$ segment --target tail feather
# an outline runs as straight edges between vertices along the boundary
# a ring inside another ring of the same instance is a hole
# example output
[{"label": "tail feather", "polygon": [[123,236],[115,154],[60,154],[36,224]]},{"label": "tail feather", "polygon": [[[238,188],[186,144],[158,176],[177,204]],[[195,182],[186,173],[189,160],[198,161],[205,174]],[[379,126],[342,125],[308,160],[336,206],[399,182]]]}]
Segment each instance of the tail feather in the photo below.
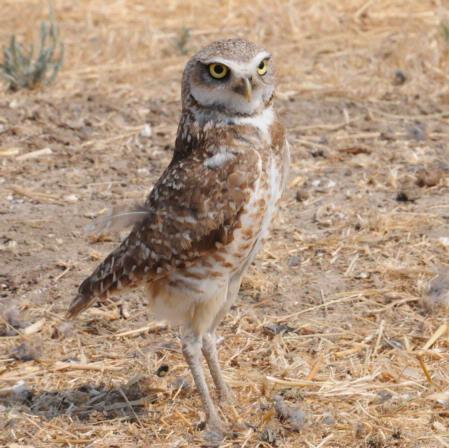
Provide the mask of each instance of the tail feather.
[{"label": "tail feather", "polygon": [[69,319],[75,318],[79,314],[90,306],[95,300],[97,296],[86,296],[81,293],[78,293],[71,303],[67,312],[65,316]]},{"label": "tail feather", "polygon": [[92,274],[81,283],[78,293],[71,303],[67,312],[67,318],[73,318],[89,307],[100,297],[104,297],[117,290],[130,285],[131,279],[136,276],[130,271],[129,266],[131,262],[130,257],[126,250],[126,248],[123,244],[106,257],[104,261],[98,266]]}]

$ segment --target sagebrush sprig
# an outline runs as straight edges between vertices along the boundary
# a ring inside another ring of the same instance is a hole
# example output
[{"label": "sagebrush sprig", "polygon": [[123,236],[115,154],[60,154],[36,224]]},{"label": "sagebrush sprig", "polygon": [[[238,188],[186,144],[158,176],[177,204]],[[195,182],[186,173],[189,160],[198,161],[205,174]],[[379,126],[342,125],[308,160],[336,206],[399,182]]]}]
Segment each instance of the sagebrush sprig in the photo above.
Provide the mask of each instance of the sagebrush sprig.
[{"label": "sagebrush sprig", "polygon": [[11,35],[9,47],[3,49],[3,61],[0,65],[0,75],[8,84],[8,90],[13,91],[17,91],[23,88],[31,89],[42,83],[49,84],[54,81],[63,63],[64,53],[64,45],[60,40],[57,26],[53,14],[50,12],[50,23],[42,22],[40,28],[40,37],[39,52],[36,58],[34,58],[34,45],[31,43],[27,52],[18,41],[15,35]]},{"label": "sagebrush sprig", "polygon": [[443,32],[446,40],[449,44],[449,24],[443,24]]},{"label": "sagebrush sprig", "polygon": [[188,50],[187,45],[191,37],[191,33],[189,28],[185,27],[183,27],[179,32],[175,42],[177,48],[180,53],[180,54],[184,55],[188,54]]}]

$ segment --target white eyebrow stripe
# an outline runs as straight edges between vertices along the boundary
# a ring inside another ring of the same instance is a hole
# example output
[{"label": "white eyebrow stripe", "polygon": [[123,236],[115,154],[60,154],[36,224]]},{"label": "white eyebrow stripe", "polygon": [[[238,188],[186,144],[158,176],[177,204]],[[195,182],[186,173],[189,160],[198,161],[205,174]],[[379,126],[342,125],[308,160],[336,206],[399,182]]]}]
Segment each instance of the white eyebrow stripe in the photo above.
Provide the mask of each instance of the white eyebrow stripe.
[{"label": "white eyebrow stripe", "polygon": [[259,64],[263,60],[271,57],[270,53],[266,51],[262,51],[253,57],[250,61],[246,63],[242,62],[238,62],[224,58],[220,57],[215,57],[208,59],[200,61],[205,64],[219,63],[226,65],[230,69],[235,72],[239,73],[247,73],[253,71]]},{"label": "white eyebrow stripe", "polygon": [[270,53],[266,51],[261,51],[263,52],[259,52],[252,60],[252,62],[256,62],[256,65],[265,59],[271,58],[271,54]]}]

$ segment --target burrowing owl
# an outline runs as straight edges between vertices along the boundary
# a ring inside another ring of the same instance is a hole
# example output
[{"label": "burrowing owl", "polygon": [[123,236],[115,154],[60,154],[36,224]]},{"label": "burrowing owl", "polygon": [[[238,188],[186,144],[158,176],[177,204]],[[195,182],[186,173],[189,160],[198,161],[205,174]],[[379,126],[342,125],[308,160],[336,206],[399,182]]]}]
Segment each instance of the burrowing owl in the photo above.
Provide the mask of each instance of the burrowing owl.
[{"label": "burrowing owl", "polygon": [[220,398],[226,398],[228,390],[221,373],[216,348],[216,328],[237,297],[243,275],[257,253],[268,230],[286,182],[289,160],[289,153],[283,129],[273,108],[274,72],[271,54],[254,44],[241,39],[232,39],[212,43],[193,56],[185,67],[182,83],[182,112],[172,161],[152,190],[145,203],[141,220],[135,224],[130,234],[96,269],[80,286],[78,294],[69,307],[68,316],[73,317],[91,305],[95,299],[125,288],[145,285],[154,314],[182,326],[182,350],[202,399],[209,427],[219,429],[222,424],[209,392],[201,364],[201,351],[205,357]]}]

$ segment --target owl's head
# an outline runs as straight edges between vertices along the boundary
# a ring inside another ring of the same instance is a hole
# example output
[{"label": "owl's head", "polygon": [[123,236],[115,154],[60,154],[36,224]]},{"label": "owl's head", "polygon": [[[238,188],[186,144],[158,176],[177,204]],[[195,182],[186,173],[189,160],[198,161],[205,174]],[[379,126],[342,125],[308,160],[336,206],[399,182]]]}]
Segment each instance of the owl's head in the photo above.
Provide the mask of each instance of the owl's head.
[{"label": "owl's head", "polygon": [[204,48],[192,57],[187,64],[183,76],[182,90],[183,106],[187,107],[191,104],[192,100],[202,108],[214,111],[218,111],[226,115],[251,115],[260,111],[270,102],[274,91],[274,72],[270,53],[255,44],[242,39],[229,39],[215,42]]}]

